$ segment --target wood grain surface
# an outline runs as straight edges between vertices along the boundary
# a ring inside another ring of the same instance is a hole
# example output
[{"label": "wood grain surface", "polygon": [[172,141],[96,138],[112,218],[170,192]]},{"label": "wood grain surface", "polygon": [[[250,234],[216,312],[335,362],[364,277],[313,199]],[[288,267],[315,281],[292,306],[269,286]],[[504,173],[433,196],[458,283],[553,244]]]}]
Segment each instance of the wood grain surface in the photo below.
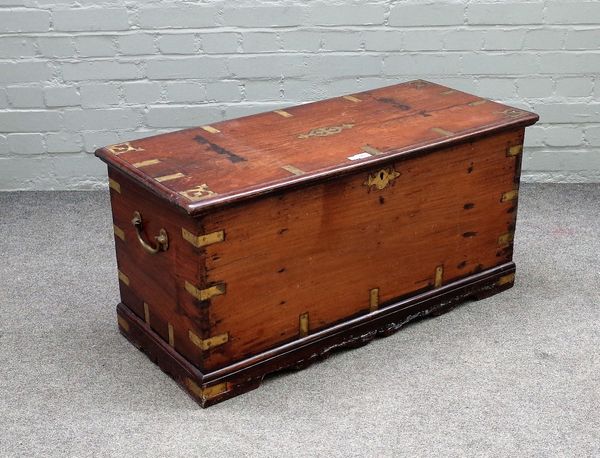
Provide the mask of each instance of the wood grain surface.
[{"label": "wood grain surface", "polygon": [[523,143],[523,131],[519,130],[481,139],[427,155],[396,162],[391,167],[399,175],[384,190],[365,185],[372,173],[378,173],[379,169],[231,207],[206,215],[202,224],[207,232],[225,229],[226,242],[206,246],[206,284],[226,283],[228,292],[212,299],[209,308],[211,334],[229,333],[229,342],[208,353],[204,366],[212,369],[301,336],[300,316],[307,313],[309,333],[353,316],[369,313],[372,309],[371,296],[374,289],[379,306],[417,292],[433,288],[509,261],[512,257],[512,235],[515,230],[517,174],[520,156],[506,156],[509,147]]},{"label": "wood grain surface", "polygon": [[522,127],[536,122],[537,115],[435,84],[419,80],[351,95],[217,123],[102,148],[95,152],[101,159],[119,168],[143,186],[191,214],[198,214],[220,205],[232,203],[295,185],[306,184],[368,168],[405,155],[419,154],[502,129]]},{"label": "wood grain surface", "polygon": [[[257,386],[260,370],[247,380],[235,376],[212,387],[214,374],[231,374],[260,355],[276,353],[358,319],[379,331],[388,328],[381,312],[417,297],[429,297],[430,308],[417,313],[430,313],[465,297],[464,291],[478,295],[500,291],[511,286],[514,279],[512,253],[525,126],[534,123],[538,116],[427,82],[418,81],[103,148],[96,153],[108,163],[121,298],[119,325],[122,332],[139,345],[155,346],[150,340],[161,339],[161,358],[181,358],[210,379],[196,373],[179,382],[201,397],[236,383],[235,393]],[[168,249],[151,255],[139,240],[132,219],[138,212],[143,220],[139,235],[149,245],[162,230],[168,237]],[[449,298],[435,292],[463,282],[472,286]],[[283,356],[285,368],[302,363]],[[351,336],[335,341],[342,345],[355,338]],[[476,282],[486,272],[485,286]]]}]

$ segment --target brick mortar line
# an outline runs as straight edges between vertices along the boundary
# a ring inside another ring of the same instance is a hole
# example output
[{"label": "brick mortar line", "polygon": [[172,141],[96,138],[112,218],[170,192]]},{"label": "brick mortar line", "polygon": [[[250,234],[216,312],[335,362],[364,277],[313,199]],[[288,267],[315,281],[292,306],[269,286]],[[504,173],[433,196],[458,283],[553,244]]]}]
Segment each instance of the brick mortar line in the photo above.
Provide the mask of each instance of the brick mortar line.
[{"label": "brick mortar line", "polygon": [[518,31],[531,32],[548,30],[553,31],[559,30],[566,31],[596,31],[599,23],[590,23],[572,24],[552,23],[542,24],[538,23],[522,24],[490,24],[436,25],[404,26],[374,25],[370,24],[360,25],[348,25],[344,24],[336,25],[306,26],[307,25],[293,26],[253,27],[229,26],[169,28],[146,27],[122,29],[92,30],[68,30],[28,31],[0,32],[0,38],[11,37],[38,38],[42,37],[55,38],[86,36],[101,36],[105,35],[124,36],[148,33],[150,34],[176,35],[193,33],[206,34],[233,33],[270,33],[268,34],[299,32],[315,33],[338,32],[342,31],[359,33],[364,32],[384,32],[388,31],[403,32],[423,31],[424,30],[451,32],[466,32],[471,31],[475,32]]}]

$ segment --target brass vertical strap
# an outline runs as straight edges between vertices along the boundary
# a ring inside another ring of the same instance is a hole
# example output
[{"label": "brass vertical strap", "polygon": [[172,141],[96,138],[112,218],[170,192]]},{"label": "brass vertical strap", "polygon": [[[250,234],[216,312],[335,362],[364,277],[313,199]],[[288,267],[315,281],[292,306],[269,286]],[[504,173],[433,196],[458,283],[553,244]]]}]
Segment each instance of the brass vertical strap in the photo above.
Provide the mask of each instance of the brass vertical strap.
[{"label": "brass vertical strap", "polygon": [[174,347],[174,331],[173,327],[171,323],[168,323],[168,342],[171,347]]},{"label": "brass vertical strap", "polygon": [[121,282],[128,286],[129,286],[130,282],[129,277],[119,270],[118,271],[118,277]]},{"label": "brass vertical strap", "polygon": [[116,237],[117,237],[123,241],[125,241],[125,234],[123,230],[119,227],[113,224],[113,231]]},{"label": "brass vertical strap", "polygon": [[441,265],[436,267],[435,272],[434,287],[437,288],[441,287],[443,282],[443,273],[444,269],[443,265]]},{"label": "brass vertical strap", "polygon": [[127,321],[122,317],[119,314],[117,318],[118,320],[118,324],[124,331],[129,332],[129,325]]},{"label": "brass vertical strap", "polygon": [[121,193],[121,188],[119,183],[113,179],[111,178],[109,178],[109,187],[119,193]]},{"label": "brass vertical strap", "polygon": [[299,331],[300,337],[304,337],[308,335],[309,327],[309,315],[307,311],[299,316]]},{"label": "brass vertical strap", "polygon": [[370,290],[370,310],[371,312],[376,311],[379,307],[379,288],[374,288]]}]

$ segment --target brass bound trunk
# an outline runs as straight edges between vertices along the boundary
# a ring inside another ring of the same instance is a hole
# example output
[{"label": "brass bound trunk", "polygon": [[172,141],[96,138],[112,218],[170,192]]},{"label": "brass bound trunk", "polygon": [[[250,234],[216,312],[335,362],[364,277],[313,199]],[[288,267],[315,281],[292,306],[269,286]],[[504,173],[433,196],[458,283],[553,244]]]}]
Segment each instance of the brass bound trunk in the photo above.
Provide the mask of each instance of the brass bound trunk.
[{"label": "brass bound trunk", "polygon": [[338,347],[359,344],[393,331],[417,316],[439,313],[468,298],[480,298],[513,286],[515,268],[512,257],[524,129],[537,121],[537,115],[424,81],[411,82],[120,144],[99,149],[96,153],[108,166],[121,301],[117,308],[119,330],[182,386],[204,407],[257,387],[265,374],[289,367],[300,367]]}]

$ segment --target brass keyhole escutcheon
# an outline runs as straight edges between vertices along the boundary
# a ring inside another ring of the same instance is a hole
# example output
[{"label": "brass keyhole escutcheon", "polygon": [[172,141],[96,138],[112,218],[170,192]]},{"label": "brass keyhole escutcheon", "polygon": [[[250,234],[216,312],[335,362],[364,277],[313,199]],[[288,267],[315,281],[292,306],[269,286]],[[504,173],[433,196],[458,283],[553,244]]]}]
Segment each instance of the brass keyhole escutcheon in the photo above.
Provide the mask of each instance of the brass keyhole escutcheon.
[{"label": "brass keyhole escutcheon", "polygon": [[387,167],[382,169],[375,173],[370,174],[367,179],[363,184],[369,188],[374,187],[380,190],[384,189],[398,177],[401,174],[392,167]]}]

